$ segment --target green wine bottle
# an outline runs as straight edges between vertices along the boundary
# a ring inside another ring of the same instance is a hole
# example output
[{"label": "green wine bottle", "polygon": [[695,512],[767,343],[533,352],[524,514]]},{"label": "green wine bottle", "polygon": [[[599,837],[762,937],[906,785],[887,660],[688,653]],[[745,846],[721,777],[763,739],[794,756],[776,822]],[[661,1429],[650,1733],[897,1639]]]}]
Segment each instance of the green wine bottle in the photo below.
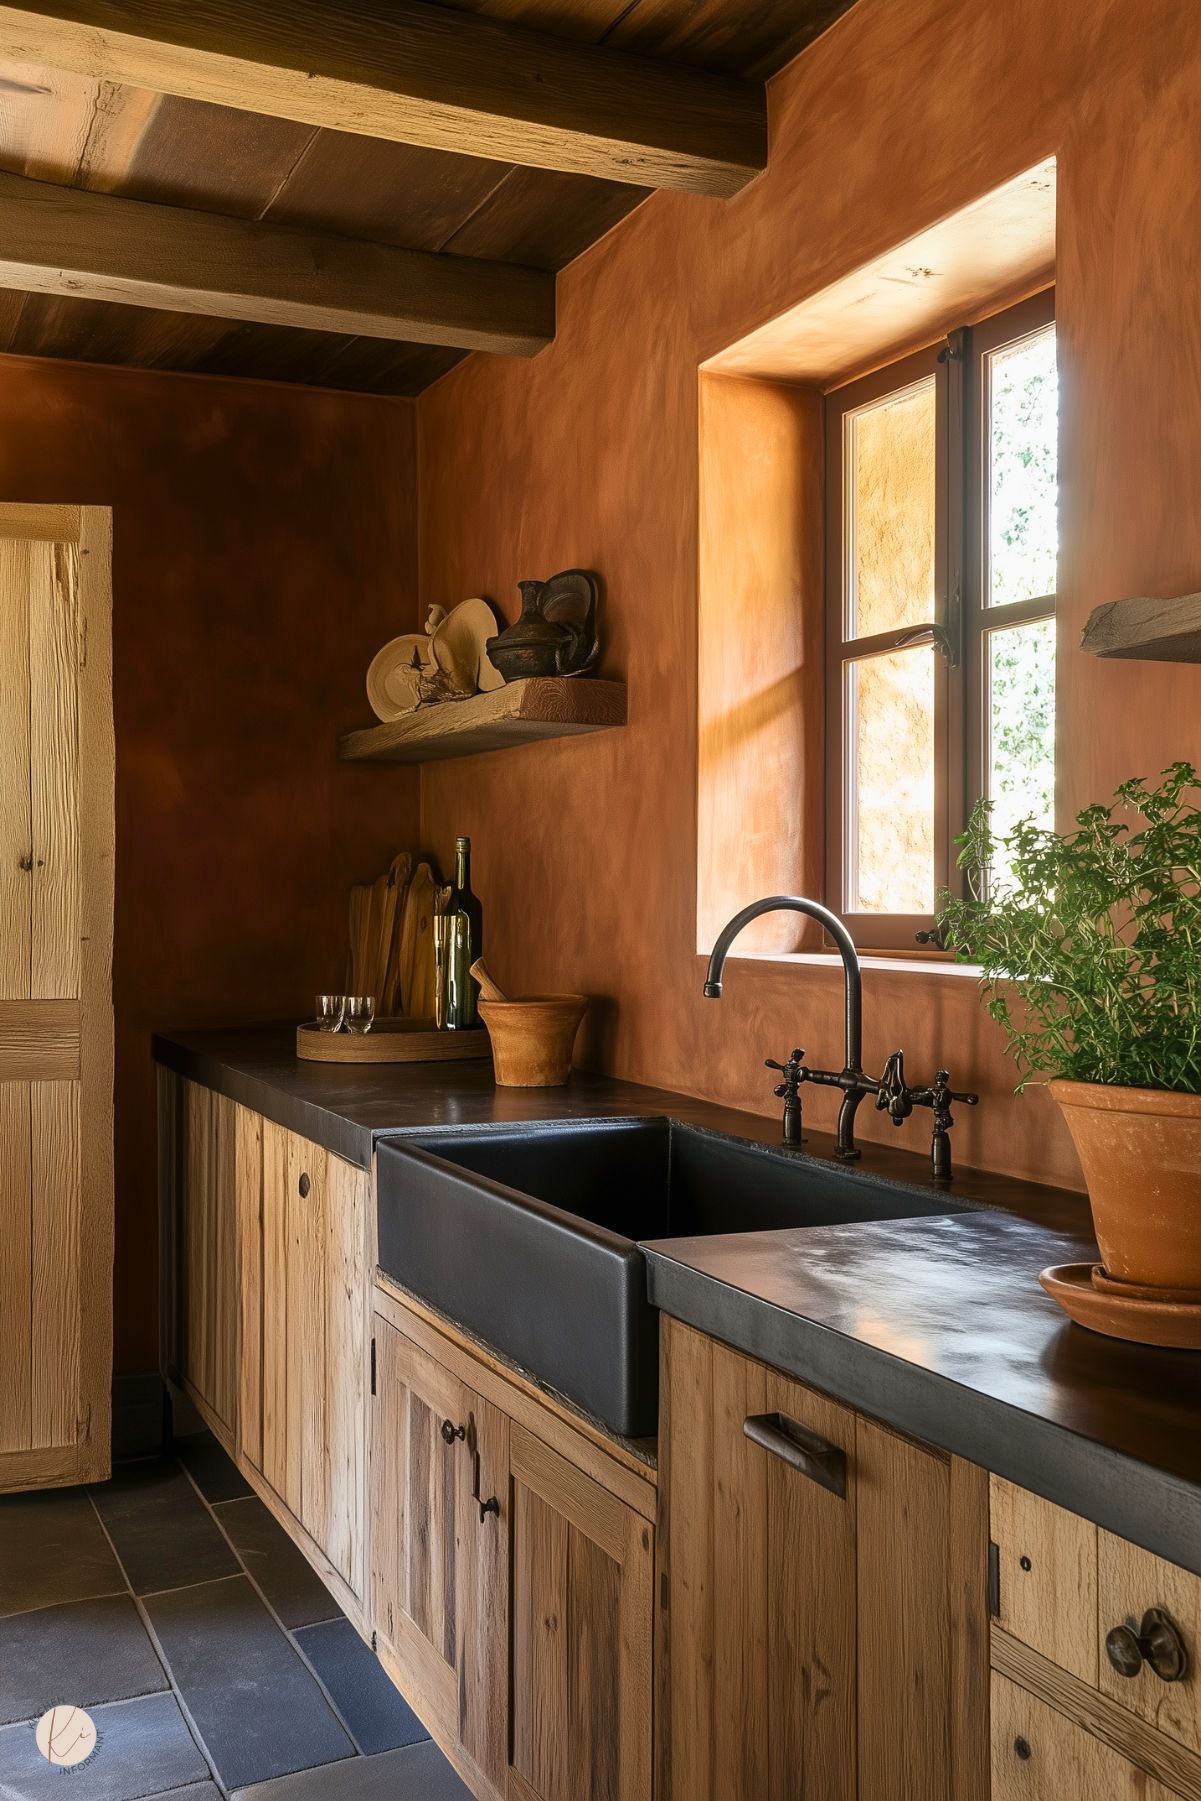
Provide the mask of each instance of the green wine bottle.
[{"label": "green wine bottle", "polygon": [[479,900],[472,892],[470,880],[470,838],[461,837],[456,840],[454,883],[447,907],[446,1026],[451,1029],[466,1029],[478,1025],[477,1007],[478,985],[470,973],[471,966],[482,954],[483,915]]}]

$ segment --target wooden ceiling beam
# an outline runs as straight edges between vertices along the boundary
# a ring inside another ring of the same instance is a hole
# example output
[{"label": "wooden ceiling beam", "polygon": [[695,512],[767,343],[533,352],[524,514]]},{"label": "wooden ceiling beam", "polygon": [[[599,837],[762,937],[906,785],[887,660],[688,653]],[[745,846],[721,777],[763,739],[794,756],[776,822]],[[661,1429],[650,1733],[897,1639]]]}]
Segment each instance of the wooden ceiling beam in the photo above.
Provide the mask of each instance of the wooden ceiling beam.
[{"label": "wooden ceiling beam", "polygon": [[0,5],[0,56],[323,127],[519,164],[580,173],[639,185],[729,196],[766,165],[766,90],[737,78],[535,33],[509,23],[415,0],[37,0],[36,4]]},{"label": "wooden ceiling beam", "polygon": [[0,173],[0,288],[95,299],[227,319],[518,355],[533,355],[553,339],[555,321],[554,276],[514,265],[407,250],[300,229],[77,190]]}]

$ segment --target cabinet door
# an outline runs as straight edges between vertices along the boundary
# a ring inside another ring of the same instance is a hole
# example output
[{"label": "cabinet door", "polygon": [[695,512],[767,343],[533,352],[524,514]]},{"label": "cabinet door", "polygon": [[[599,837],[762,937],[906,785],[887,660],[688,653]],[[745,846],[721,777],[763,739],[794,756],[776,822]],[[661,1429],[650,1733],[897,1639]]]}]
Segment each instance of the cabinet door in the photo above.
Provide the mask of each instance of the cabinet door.
[{"label": "cabinet door", "polygon": [[652,1777],[653,1530],[649,1522],[515,1423],[510,1429],[510,1588],[511,1698],[509,1796],[532,1801],[651,1801]]},{"label": "cabinet door", "polygon": [[376,1391],[372,1445],[372,1542],[371,1621],[410,1702],[470,1772],[477,1795],[502,1796],[506,1742],[507,1624],[508,1420],[379,1316],[375,1317]]},{"label": "cabinet door", "polygon": [[1110,1747],[997,1673],[992,1677],[992,1801],[1179,1801],[1179,1797]]},{"label": "cabinet door", "polygon": [[660,1450],[668,1545],[667,1779],[673,1801],[982,1801],[987,1789],[987,1631],[984,1577],[987,1540],[987,1479],[983,1471],[944,1458],[674,1321],[665,1321]]},{"label": "cabinet door", "polygon": [[[677,1801],[851,1801],[856,1796],[854,1414],[673,1321],[667,1321],[660,1445],[665,1438],[670,1621],[669,1710],[671,1796]],[[813,1452],[821,1444],[833,1488],[802,1468],[804,1444]]]},{"label": "cabinet door", "polygon": [[[1201,1578],[1103,1530],[1098,1532],[1098,1661],[1100,1690],[1110,1698],[1195,1754],[1201,1753]],[[1168,1681],[1144,1657],[1132,1675],[1121,1674],[1112,1664],[1106,1650],[1106,1637],[1116,1627],[1128,1626],[1137,1632],[1148,1610],[1160,1614],[1161,1629],[1175,1636],[1183,1652],[1184,1676]]]},{"label": "cabinet door", "polygon": [[236,1104],[196,1083],[182,1084],[179,1230],[182,1259],[182,1292],[177,1350],[181,1371],[193,1392],[206,1404],[218,1427],[233,1439],[237,1412],[239,1320],[236,1178]]},{"label": "cabinet door", "polygon": [[261,1320],[261,1471],[302,1527],[357,1596],[363,1593],[367,1380],[365,1231],[369,1198],[367,1173],[266,1121],[263,1125]]}]

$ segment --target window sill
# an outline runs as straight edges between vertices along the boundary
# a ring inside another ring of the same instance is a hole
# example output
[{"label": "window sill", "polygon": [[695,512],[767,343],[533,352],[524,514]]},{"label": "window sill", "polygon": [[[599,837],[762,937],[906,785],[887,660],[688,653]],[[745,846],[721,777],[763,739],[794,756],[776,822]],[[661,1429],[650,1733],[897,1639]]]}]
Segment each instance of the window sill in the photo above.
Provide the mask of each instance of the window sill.
[{"label": "window sill", "polygon": [[[915,974],[940,978],[979,980],[982,973],[980,966],[960,963],[936,954],[929,956],[907,956],[899,952],[860,950],[859,957],[863,969],[894,973]],[[733,949],[727,958],[727,967],[731,962],[765,964],[777,967],[808,967],[841,969],[841,959],[836,951],[824,951],[789,953],[775,952],[739,952]]]}]

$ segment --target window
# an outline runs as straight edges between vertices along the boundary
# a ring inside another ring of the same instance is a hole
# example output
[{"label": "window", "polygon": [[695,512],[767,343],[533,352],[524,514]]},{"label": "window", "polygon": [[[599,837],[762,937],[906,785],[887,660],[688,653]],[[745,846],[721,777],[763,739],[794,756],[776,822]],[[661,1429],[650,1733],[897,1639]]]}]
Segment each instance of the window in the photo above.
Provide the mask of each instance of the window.
[{"label": "window", "polygon": [[976,797],[988,796],[1002,828],[1030,814],[1049,824],[1053,819],[1057,514],[1057,382],[1053,292],[1049,291],[827,396],[827,680],[829,811],[826,896],[861,945],[900,948],[931,927],[938,891],[959,883],[954,842]]}]

